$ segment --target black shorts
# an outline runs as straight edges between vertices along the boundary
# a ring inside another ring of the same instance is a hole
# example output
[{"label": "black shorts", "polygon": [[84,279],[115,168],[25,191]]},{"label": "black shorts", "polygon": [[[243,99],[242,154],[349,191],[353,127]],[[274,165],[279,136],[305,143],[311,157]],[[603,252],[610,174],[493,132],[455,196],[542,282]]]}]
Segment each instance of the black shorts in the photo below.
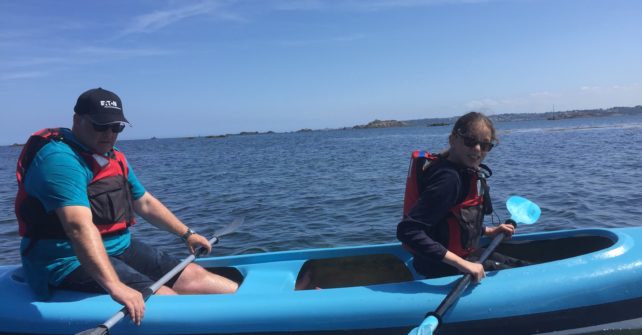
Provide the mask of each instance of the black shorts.
[{"label": "black shorts", "polygon": [[[181,260],[155,248],[149,246],[144,243],[132,238],[130,247],[125,250],[121,255],[115,256],[108,256],[121,282],[134,289],[143,292],[155,282],[181,262]],[[83,266],[80,267],[67,276],[57,288],[61,288],[78,291],[104,293],[105,291],[85,270]],[[164,285],[172,287],[181,272],[179,272]]]}]

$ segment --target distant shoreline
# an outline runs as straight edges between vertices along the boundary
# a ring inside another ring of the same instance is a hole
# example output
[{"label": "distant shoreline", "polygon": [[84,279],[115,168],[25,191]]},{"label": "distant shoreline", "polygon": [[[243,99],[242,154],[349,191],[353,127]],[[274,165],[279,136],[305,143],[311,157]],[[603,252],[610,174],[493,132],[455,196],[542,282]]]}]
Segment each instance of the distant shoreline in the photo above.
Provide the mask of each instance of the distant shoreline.
[{"label": "distant shoreline", "polygon": [[[538,113],[509,113],[489,115],[489,118],[495,122],[512,122],[538,120],[560,120],[578,118],[586,118],[633,115],[642,115],[642,104],[634,107],[614,107],[607,109],[599,109],[577,110],[552,112]],[[348,127],[325,129],[313,129],[307,128],[283,133],[337,130],[368,129],[383,128],[424,127],[447,126],[454,123],[459,116],[454,117],[440,118],[431,118],[408,120],[403,121],[397,120],[380,120],[376,119],[366,124]],[[191,139],[196,138],[224,138],[229,136],[273,134],[273,131],[259,132],[242,132],[237,134],[215,135],[195,137],[187,137]]]},{"label": "distant shoreline", "polygon": [[[607,117],[612,116],[642,115],[642,104],[634,107],[614,107],[607,109],[599,109],[577,110],[537,113],[506,113],[502,114],[488,115],[491,120],[495,122],[512,122],[538,120],[559,120],[579,118]],[[409,126],[430,126],[445,125],[454,123],[459,116],[447,118],[432,118],[403,121]]]},{"label": "distant shoreline", "polygon": [[[488,115],[491,120],[495,122],[511,122],[541,120],[550,120],[550,121],[581,118],[590,118],[616,116],[638,115],[642,115],[642,105],[638,105],[634,107],[614,107],[606,109],[597,109],[577,110],[537,113],[506,113],[502,114]],[[453,117],[416,119],[403,121],[395,120],[380,120],[376,119],[364,125],[356,125],[351,127],[347,127],[326,129],[316,129],[304,128],[296,131],[282,132],[283,133],[295,133],[334,130],[343,130],[362,129],[385,128],[418,127],[424,127],[447,126],[454,123],[459,116]],[[232,136],[238,136],[259,135],[274,134],[277,132],[271,131],[262,132],[254,131],[244,131],[239,133],[231,134],[177,137],[185,139],[196,139],[200,138],[213,139],[223,139]],[[7,146],[14,147],[19,147],[25,144],[15,143]],[[155,136],[149,139],[158,139]]]}]

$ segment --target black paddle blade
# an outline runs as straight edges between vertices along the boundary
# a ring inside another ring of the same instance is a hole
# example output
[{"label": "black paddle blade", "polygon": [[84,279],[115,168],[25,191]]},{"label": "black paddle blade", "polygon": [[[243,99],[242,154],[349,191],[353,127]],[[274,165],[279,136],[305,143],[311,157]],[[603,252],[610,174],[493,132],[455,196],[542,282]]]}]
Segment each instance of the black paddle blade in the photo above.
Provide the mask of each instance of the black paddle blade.
[{"label": "black paddle blade", "polygon": [[109,334],[109,330],[108,328],[101,325],[95,328],[86,330],[75,334],[76,335],[105,335]]}]

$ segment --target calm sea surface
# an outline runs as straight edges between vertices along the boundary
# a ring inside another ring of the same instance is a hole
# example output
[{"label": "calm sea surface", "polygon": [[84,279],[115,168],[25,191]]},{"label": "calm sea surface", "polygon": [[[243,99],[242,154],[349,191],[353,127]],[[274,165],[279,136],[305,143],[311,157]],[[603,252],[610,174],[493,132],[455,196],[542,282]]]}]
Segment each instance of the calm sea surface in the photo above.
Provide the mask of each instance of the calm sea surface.
[{"label": "calm sea surface", "polygon": [[[146,189],[160,199],[193,229],[207,236],[237,216],[245,216],[245,223],[236,234],[224,238],[213,253],[219,255],[264,250],[269,251],[391,242],[395,241],[395,228],[401,214],[405,179],[410,152],[416,148],[439,152],[446,147],[450,127],[407,128],[333,131],[233,136],[217,139],[198,138],[121,141],[117,145],[124,151]],[[497,214],[503,220],[508,216],[503,203],[510,194],[527,197],[541,206],[543,215],[536,225],[520,227],[520,232],[526,232],[591,227],[620,227],[642,225],[642,116],[505,123],[497,123],[501,143],[489,155],[486,161],[495,174],[489,180]],[[17,225],[13,211],[13,202],[16,191],[15,164],[21,147],[0,147],[0,264],[19,263]],[[133,228],[138,236],[178,256],[187,255],[180,240],[141,221]]]}]

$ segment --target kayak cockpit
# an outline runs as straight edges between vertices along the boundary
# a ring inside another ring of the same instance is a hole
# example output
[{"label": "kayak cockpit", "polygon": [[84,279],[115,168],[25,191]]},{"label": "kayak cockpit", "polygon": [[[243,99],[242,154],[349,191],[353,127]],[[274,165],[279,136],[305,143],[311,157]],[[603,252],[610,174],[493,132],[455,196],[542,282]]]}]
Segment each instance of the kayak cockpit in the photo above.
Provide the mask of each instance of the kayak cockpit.
[{"label": "kayak cockpit", "polygon": [[[399,283],[425,279],[416,273],[412,267],[412,256],[398,244],[339,248],[341,253],[327,253],[325,249],[256,254],[213,258],[203,264],[208,270],[235,281],[244,292],[247,288],[251,292],[270,290],[270,280],[274,280],[273,289],[277,291],[304,290],[339,288]],[[526,261],[530,265],[553,262],[608,249],[617,243],[619,235],[603,230],[591,230],[589,231],[569,231],[553,237],[537,238],[541,235],[524,236],[516,235],[498,246],[496,251],[504,255]],[[27,285],[21,267],[16,267],[9,277],[14,284]],[[244,259],[248,262],[228,262],[233,259],[237,261]],[[269,273],[268,277],[263,276],[264,269]],[[273,255],[279,255],[275,260]],[[226,260],[221,265],[220,260]]]},{"label": "kayak cockpit", "polygon": [[537,264],[566,259],[606,249],[614,245],[617,241],[614,236],[598,235],[572,235],[553,239],[531,240],[509,240],[497,247],[496,251],[502,254],[532,263]]},{"label": "kayak cockpit", "polygon": [[395,255],[387,254],[373,254],[371,255],[351,256],[309,260],[304,263],[297,277],[297,283],[294,289],[301,290],[324,288],[333,288],[363,286],[403,282],[414,280],[413,275],[404,262]]},{"label": "kayak cockpit", "polygon": [[[298,273],[295,288],[297,290],[305,290],[323,288],[334,288],[377,285],[410,281],[424,278],[415,273],[412,268],[412,258],[400,257],[399,253],[389,254],[378,254],[358,255],[306,260]],[[527,264],[532,265],[562,260],[595,252],[609,248],[617,242],[617,236],[609,234],[571,235],[550,239],[520,239],[517,235],[513,240],[509,240],[501,244],[496,250],[501,254],[522,260]]]}]

